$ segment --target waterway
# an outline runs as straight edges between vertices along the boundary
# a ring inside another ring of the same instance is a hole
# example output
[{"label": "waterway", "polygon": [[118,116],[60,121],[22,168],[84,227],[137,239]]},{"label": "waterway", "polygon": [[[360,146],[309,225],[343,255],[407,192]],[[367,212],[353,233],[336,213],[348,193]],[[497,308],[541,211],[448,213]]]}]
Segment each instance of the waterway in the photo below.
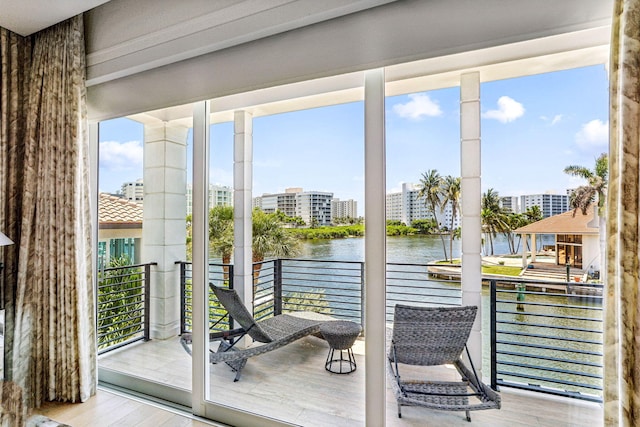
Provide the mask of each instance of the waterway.
[{"label": "waterway", "polygon": [[[428,263],[438,260],[444,259],[443,243],[440,236],[435,235],[417,236],[387,236],[387,261],[391,263]],[[364,247],[365,237],[323,240],[303,240],[302,251],[298,258],[349,261],[364,261]],[[499,234],[494,240],[494,254],[509,254],[507,239]],[[537,247],[553,244],[553,236],[546,235],[537,240]],[[460,258],[461,243],[459,239],[453,239],[453,258]],[[482,250],[483,255],[490,255],[489,243],[484,242]],[[449,236],[443,236],[448,255],[450,248]]]}]

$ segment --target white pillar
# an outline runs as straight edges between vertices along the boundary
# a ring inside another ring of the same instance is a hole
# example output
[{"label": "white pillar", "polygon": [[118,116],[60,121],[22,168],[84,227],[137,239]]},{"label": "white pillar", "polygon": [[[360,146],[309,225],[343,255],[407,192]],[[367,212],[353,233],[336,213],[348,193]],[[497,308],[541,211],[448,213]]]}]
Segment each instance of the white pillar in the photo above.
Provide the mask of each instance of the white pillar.
[{"label": "white pillar", "polygon": [[528,234],[524,233],[522,235],[522,242],[521,240],[522,246],[522,268],[526,268],[528,263],[527,260],[527,244]]},{"label": "white pillar", "polygon": [[531,261],[532,263],[536,261],[537,244],[536,239],[536,235],[534,232],[531,236]]},{"label": "white pillar", "polygon": [[460,119],[461,133],[461,200],[462,222],[462,270],[461,275],[462,305],[474,305],[478,307],[478,315],[472,329],[468,345],[472,360],[480,376],[482,364],[482,308],[481,293],[482,289],[481,272],[481,151],[480,114],[480,77],[479,72],[472,72],[461,75],[460,90],[461,115]]},{"label": "white pillar", "polygon": [[366,355],[365,374],[366,425],[384,425],[386,406],[385,362],[386,318],[386,233],[385,226],[386,176],[385,141],[385,85],[383,68],[365,72],[365,98],[364,102],[365,124],[365,200],[366,222],[365,253],[365,324],[366,330],[365,351]]},{"label": "white pillar", "polygon": [[235,111],[234,116],[234,254],[233,262],[234,268],[234,288],[247,307],[252,313],[253,295],[252,250],[252,163],[253,159],[252,124],[252,115],[245,111]]},{"label": "white pillar", "polygon": [[152,338],[165,339],[179,334],[180,315],[179,268],[174,262],[186,259],[186,152],[188,127],[160,122],[156,124],[147,124],[144,128],[144,170],[143,174],[144,188],[142,252],[142,263],[155,262],[159,264],[152,269],[151,282],[150,332]]},{"label": "white pillar", "polygon": [[193,141],[192,234],[192,286],[193,300],[192,315],[193,319],[192,370],[192,409],[194,414],[202,416],[206,414],[205,398],[208,394],[210,377],[209,372],[210,366],[208,362],[209,344],[208,304],[209,240],[208,214],[209,162],[210,140],[209,136],[210,126],[210,101],[202,101],[193,104]]}]

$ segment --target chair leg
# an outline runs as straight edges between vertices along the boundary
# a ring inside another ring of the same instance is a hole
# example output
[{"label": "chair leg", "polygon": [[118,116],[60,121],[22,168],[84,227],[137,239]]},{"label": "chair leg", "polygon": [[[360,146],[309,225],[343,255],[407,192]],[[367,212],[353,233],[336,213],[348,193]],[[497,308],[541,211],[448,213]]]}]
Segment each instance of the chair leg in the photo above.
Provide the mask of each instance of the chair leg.
[{"label": "chair leg", "polygon": [[401,412],[401,406],[400,404],[396,405],[398,406],[398,418],[401,418],[402,417]]},{"label": "chair leg", "polygon": [[470,411],[468,410],[466,410],[466,420],[469,422],[471,422]]}]

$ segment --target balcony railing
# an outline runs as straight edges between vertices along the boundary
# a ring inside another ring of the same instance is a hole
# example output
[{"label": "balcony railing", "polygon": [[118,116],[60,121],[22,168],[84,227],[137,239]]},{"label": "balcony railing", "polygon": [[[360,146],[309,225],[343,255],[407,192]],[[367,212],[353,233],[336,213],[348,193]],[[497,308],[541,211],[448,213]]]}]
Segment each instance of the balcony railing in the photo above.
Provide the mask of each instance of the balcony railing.
[{"label": "balcony railing", "polygon": [[97,297],[97,332],[98,354],[104,353],[140,340],[146,340],[150,339],[149,324],[150,267],[156,263],[142,264],[100,269],[98,280]]},{"label": "balcony railing", "polygon": [[[486,335],[485,362],[491,373],[492,387],[507,386],[598,402],[602,401],[602,285],[577,286],[572,283],[502,279],[484,279],[483,302]],[[293,259],[276,259],[262,262],[254,275],[254,316],[258,319],[290,311],[303,310],[326,312],[337,318],[351,320],[362,324],[366,335],[366,326],[363,321],[364,279],[364,263],[358,262]],[[454,306],[462,304],[462,296],[458,272],[454,266],[449,274],[433,274],[432,268],[440,265],[389,263],[387,267],[387,321],[391,321],[395,304],[402,303],[436,306]],[[181,262],[182,332],[191,331],[191,263]],[[212,263],[209,267],[209,281],[221,286],[233,287],[233,266]],[[220,321],[224,314],[210,292],[209,296],[210,322],[218,329],[230,328],[229,322]]]}]

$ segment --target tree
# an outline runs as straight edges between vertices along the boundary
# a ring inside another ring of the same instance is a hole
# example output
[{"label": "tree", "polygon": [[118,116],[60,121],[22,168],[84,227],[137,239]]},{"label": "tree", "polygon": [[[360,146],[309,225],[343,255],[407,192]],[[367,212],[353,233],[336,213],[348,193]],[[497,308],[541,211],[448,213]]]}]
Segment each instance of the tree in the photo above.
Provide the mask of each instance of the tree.
[{"label": "tree", "polygon": [[254,282],[258,280],[260,270],[262,266],[262,262],[267,256],[279,258],[296,256],[299,252],[299,240],[289,233],[282,225],[282,223],[275,214],[268,214],[259,209],[254,209],[252,213],[252,220],[253,224],[252,229],[253,235],[252,242],[252,246],[254,269]]},{"label": "tree", "polygon": [[[418,197],[424,199],[425,205],[435,220],[436,222],[438,231],[440,230],[440,226],[436,212],[442,205],[442,201],[444,197],[443,190],[443,179],[435,169],[431,169],[423,173],[419,183],[419,190]],[[448,260],[446,246],[442,233],[439,233],[442,243],[445,260]]]},{"label": "tree", "polygon": [[223,264],[229,264],[234,246],[233,217],[233,207],[229,206],[214,206],[209,213],[209,237],[210,247],[214,254],[221,256]]},{"label": "tree", "polygon": [[490,255],[494,254],[493,240],[497,235],[497,233],[503,233],[509,229],[506,218],[506,214],[500,206],[500,200],[498,192],[491,188],[490,188],[482,195],[481,210],[481,219],[485,233],[487,234],[490,244]]},{"label": "tree", "polygon": [[451,207],[451,217],[450,226],[448,227],[450,236],[450,247],[449,254],[453,260],[453,241],[455,237],[456,228],[454,226],[454,222],[460,205],[461,187],[461,178],[450,175],[444,178],[442,188],[443,195],[442,206],[445,206],[448,202]]},{"label": "tree", "polygon": [[572,194],[570,198],[570,204],[574,211],[574,215],[579,208],[585,215],[590,204],[597,200],[598,213],[601,217],[604,216],[604,206],[606,198],[606,189],[608,181],[608,157],[606,153],[602,153],[596,160],[594,170],[591,170],[586,167],[577,165],[572,165],[565,167],[564,172],[570,175],[586,179],[588,183],[587,185],[578,187]]},{"label": "tree", "polygon": [[[595,165],[593,170],[577,165],[572,165],[565,167],[564,172],[570,175],[579,177],[587,180],[587,185],[578,187],[572,194],[570,198],[570,205],[574,210],[573,214],[574,216],[579,208],[584,216],[586,215],[588,207],[595,201],[597,205],[595,212],[598,216],[600,256],[600,267],[602,271],[605,264],[606,230],[605,206],[606,198],[606,193],[608,182],[608,155],[604,152],[595,160]],[[603,274],[601,277],[604,280]]]}]

